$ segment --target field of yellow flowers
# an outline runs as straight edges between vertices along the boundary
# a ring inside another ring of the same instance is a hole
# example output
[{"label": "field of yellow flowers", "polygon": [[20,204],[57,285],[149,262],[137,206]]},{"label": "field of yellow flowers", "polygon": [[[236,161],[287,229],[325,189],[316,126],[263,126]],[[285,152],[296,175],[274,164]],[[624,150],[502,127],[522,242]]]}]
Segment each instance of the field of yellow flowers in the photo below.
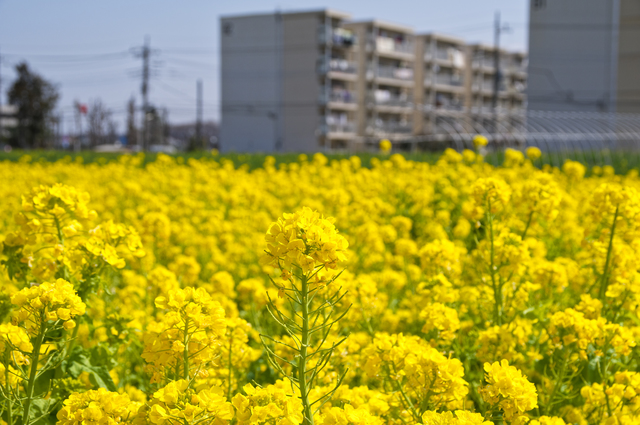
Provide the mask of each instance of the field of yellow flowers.
[{"label": "field of yellow flowers", "polygon": [[330,161],[321,153],[279,166],[270,156],[258,170],[236,165],[226,159],[178,159],[163,155],[146,164],[141,156],[122,156],[108,163],[4,161],[0,163],[0,285],[0,423],[10,425],[70,424],[244,425],[591,424],[625,425],[640,424],[640,355],[636,343],[640,335],[640,179],[636,171],[617,176],[609,166],[589,171],[578,162],[567,161],[561,168],[533,166],[541,152],[531,148],[526,154],[509,150],[501,167],[488,166],[476,152],[447,150],[435,164],[409,161],[397,153],[363,168],[359,157]]}]

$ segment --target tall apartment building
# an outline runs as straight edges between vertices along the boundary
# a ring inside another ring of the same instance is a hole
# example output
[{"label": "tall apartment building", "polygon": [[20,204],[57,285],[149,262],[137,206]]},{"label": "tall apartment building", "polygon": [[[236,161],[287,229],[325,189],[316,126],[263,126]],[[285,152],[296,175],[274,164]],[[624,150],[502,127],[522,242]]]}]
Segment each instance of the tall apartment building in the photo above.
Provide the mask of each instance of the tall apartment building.
[{"label": "tall apartment building", "polygon": [[356,133],[352,127],[356,108],[353,96],[356,76],[350,46],[355,42],[350,32],[341,26],[349,16],[329,9],[299,13],[248,15],[221,18],[221,80],[222,116],[219,142],[223,151],[316,151],[337,140],[347,140]]},{"label": "tall apartment building", "polygon": [[639,0],[530,0],[530,13],[528,107],[533,110],[557,110],[599,112],[640,112],[640,4]]},{"label": "tall apartment building", "polygon": [[413,134],[414,127],[415,49],[415,36],[410,28],[375,20],[373,21],[349,23],[345,27],[352,30],[359,43],[354,47],[358,61],[358,70],[357,89],[358,93],[357,124],[357,143],[362,143],[365,138],[381,139],[386,138],[395,141],[401,141]]},{"label": "tall apartment building", "polygon": [[[497,70],[495,64],[495,47],[479,44],[469,45],[467,53],[469,65],[466,70],[467,79],[465,106],[474,123],[490,132],[507,133],[513,130],[515,126],[522,123],[526,100],[525,92],[527,85],[527,56],[523,53],[500,50],[498,57],[500,62]],[[496,72],[499,72],[499,81],[497,93],[495,89],[495,82]]]},{"label": "tall apartment building", "polygon": [[[409,148],[426,141],[443,140],[455,133],[473,133],[476,122],[484,120],[491,105],[494,69],[492,48],[468,45],[462,40],[438,34],[417,35],[411,28],[382,21],[347,22],[349,15],[329,10],[307,12],[226,17],[221,19],[222,69],[222,119],[219,142],[224,151],[314,151],[326,149],[360,149],[386,139]],[[501,51],[502,63],[498,110],[502,114],[523,109],[525,80],[525,54]],[[495,113],[490,119],[497,120]]]}]

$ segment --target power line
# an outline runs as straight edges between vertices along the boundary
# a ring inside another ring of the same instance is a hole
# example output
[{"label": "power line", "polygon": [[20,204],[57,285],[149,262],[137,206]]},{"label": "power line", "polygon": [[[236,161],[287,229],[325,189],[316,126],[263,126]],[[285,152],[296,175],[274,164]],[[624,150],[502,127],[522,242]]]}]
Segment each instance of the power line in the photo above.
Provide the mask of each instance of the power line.
[{"label": "power line", "polygon": [[171,86],[160,80],[155,81],[158,83],[160,87],[161,87],[167,91],[172,93],[175,95],[184,96],[182,97],[188,98],[190,102],[193,102],[194,100],[192,97],[182,91]]},{"label": "power line", "polygon": [[46,54],[29,54],[7,53],[3,54],[11,58],[24,58],[24,57],[36,59],[40,61],[67,62],[77,62],[90,61],[109,60],[118,59],[127,57],[128,53],[127,51],[119,51],[121,52],[116,52],[100,54]]}]

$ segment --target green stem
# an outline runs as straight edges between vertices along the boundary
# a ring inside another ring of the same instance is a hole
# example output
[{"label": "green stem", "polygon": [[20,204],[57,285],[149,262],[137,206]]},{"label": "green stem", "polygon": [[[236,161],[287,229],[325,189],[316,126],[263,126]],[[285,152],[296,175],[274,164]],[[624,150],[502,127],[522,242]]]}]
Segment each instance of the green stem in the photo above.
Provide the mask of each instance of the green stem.
[{"label": "green stem", "polygon": [[604,302],[604,298],[608,284],[608,274],[610,263],[613,242],[616,225],[618,213],[618,207],[616,207],[612,225],[610,238],[608,248],[606,260],[599,292],[599,299]]},{"label": "green stem", "polygon": [[[601,366],[600,370],[602,378],[603,391],[605,395],[606,407],[609,418],[614,417],[610,404],[610,400],[608,395],[607,388],[608,387],[607,383],[608,361],[605,360],[605,364],[603,369]],[[619,419],[615,422],[619,423]]]},{"label": "green stem", "polygon": [[305,275],[301,280],[302,331],[300,353],[298,364],[298,379],[303,407],[304,419],[303,425],[314,425],[313,415],[309,398],[309,390],[306,374],[307,358],[307,351],[309,344],[310,335],[309,330],[309,296],[308,279]]},{"label": "green stem", "polygon": [[77,341],[77,337],[80,325],[82,318],[82,316],[76,316],[77,321],[76,324],[75,328],[74,328],[70,339],[68,343],[67,349],[67,353],[71,353]]},{"label": "green stem", "polygon": [[12,416],[12,401],[10,398],[11,389],[10,388],[10,380],[9,368],[10,364],[11,350],[7,348],[5,352],[5,388],[7,388],[7,406],[8,404],[7,411],[8,409],[7,425],[12,425],[13,421]]},{"label": "green stem", "polygon": [[186,317],[185,321],[184,338],[183,342],[184,346],[183,355],[184,368],[183,375],[183,379],[189,381],[189,362],[188,339],[189,318]]},{"label": "green stem", "polygon": [[230,332],[229,345],[228,366],[229,379],[227,400],[231,400],[232,384],[232,349],[233,335],[233,331]]},{"label": "green stem", "polygon": [[[54,218],[54,222],[56,226],[58,239],[59,239],[59,243],[64,246],[64,236],[62,232],[60,222],[58,218],[54,215],[53,218]],[[63,271],[63,276],[65,280],[69,280],[69,273],[66,266],[63,263],[62,267]]]},{"label": "green stem", "polygon": [[562,383],[564,379],[564,374],[566,369],[567,361],[567,356],[562,356],[563,360],[558,377],[560,378],[555,379],[554,387],[552,391],[546,406],[545,409],[545,415],[549,415],[552,407],[554,398],[558,388]]},{"label": "green stem", "polygon": [[57,217],[54,214],[54,222],[56,226],[58,239],[59,239],[60,244],[64,245],[64,237],[61,230],[60,223]]},{"label": "green stem", "polygon": [[392,379],[396,384],[396,386],[398,390],[409,407],[413,415],[415,420],[420,424],[421,418],[419,414],[416,410],[413,404],[408,396],[405,392],[403,386],[400,382],[400,381],[396,379]]},{"label": "green stem", "polygon": [[532,221],[532,216],[533,218],[534,211],[531,211],[526,225],[524,231],[522,235],[522,238],[523,242],[526,237],[526,235]]},{"label": "green stem", "polygon": [[499,326],[502,324],[502,298],[501,285],[496,283],[495,275],[494,256],[494,240],[493,217],[491,210],[491,204],[490,200],[487,200],[488,205],[487,216],[487,220],[489,224],[490,234],[490,273],[494,295],[494,323]]},{"label": "green stem", "polygon": [[27,396],[24,409],[23,418],[23,425],[29,425],[29,418],[36,378],[41,347],[43,343],[46,331],[46,319],[43,312],[42,314],[40,330],[33,347],[33,354],[31,360],[30,374],[27,386]]}]

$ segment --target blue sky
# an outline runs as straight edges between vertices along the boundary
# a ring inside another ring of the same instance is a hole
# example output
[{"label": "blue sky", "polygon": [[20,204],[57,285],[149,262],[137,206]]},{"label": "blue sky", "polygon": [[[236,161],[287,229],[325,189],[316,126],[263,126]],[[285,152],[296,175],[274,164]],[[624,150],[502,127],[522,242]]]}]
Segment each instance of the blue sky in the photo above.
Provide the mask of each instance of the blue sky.
[{"label": "blue sky", "polygon": [[168,108],[170,121],[175,124],[195,121],[196,79],[202,79],[204,88],[204,119],[215,120],[219,117],[219,92],[218,21],[220,15],[273,11],[277,8],[283,11],[330,8],[350,13],[355,20],[375,18],[407,25],[419,32],[435,31],[457,36],[471,42],[493,43],[493,15],[499,10],[504,21],[510,25],[511,31],[503,35],[502,44],[508,49],[527,50],[528,4],[527,0],[385,0],[306,0],[273,2],[253,0],[222,1],[218,0],[118,0],[100,1],[78,0],[0,0],[0,46],[2,86],[2,102],[6,102],[6,91],[14,76],[13,65],[25,59],[37,72],[58,85],[61,95],[59,107],[65,118],[64,131],[72,130],[72,106],[75,99],[83,103],[99,98],[113,110],[122,132],[126,115],[126,102],[133,94],[140,105],[140,73],[142,62],[132,54],[131,49],[142,44],[146,34],[150,37],[151,47],[157,49],[152,61],[152,77],[150,87],[150,102],[158,106]]}]

